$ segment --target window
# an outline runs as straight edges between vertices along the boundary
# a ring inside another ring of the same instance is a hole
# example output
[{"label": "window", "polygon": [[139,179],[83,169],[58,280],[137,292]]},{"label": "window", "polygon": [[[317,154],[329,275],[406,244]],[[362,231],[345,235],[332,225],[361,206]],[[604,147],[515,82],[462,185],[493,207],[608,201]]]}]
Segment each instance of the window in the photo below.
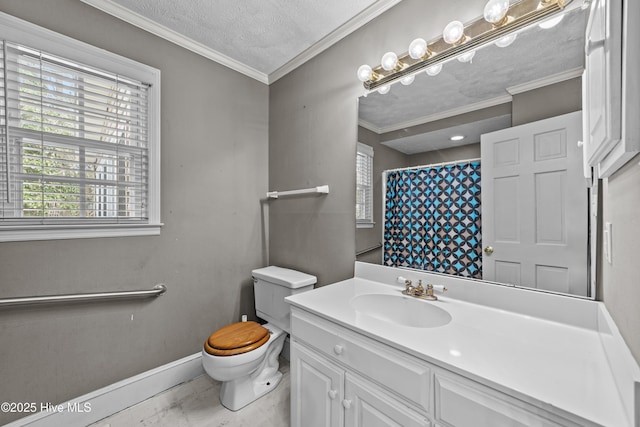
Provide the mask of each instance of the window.
[{"label": "window", "polygon": [[67,38],[3,14],[0,18],[0,28],[8,20],[9,28],[0,29],[0,162],[0,241],[159,234],[159,158],[158,101],[159,71],[146,66]]},{"label": "window", "polygon": [[358,142],[357,147],[356,172],[356,226],[359,228],[370,228],[374,226],[373,217],[373,159],[374,153],[372,147],[366,145]]}]

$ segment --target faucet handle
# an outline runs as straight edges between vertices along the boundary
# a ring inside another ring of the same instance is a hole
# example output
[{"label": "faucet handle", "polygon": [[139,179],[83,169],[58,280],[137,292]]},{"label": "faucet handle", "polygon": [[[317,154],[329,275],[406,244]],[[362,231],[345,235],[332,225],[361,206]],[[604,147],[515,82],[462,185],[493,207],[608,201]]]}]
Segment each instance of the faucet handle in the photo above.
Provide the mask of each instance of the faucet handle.
[{"label": "faucet handle", "polygon": [[443,285],[429,285],[432,286],[432,289],[439,292],[446,292],[447,290],[447,288]]}]

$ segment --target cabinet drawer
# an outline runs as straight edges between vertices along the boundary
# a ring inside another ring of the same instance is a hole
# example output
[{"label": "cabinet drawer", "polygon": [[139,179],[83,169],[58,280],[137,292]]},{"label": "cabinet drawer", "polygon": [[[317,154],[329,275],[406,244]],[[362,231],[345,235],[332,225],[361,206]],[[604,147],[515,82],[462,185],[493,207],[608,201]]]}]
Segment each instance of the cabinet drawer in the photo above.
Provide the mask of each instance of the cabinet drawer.
[{"label": "cabinet drawer", "polygon": [[318,350],[333,360],[337,361],[355,371],[376,382],[383,387],[400,395],[404,401],[411,402],[416,410],[430,412],[431,369],[428,364],[404,354],[382,343],[366,338],[338,325],[303,311],[292,309],[292,335],[294,339],[302,341]]},{"label": "cabinet drawer", "polygon": [[456,427],[556,427],[560,426],[571,427],[585,426],[590,424],[578,424],[562,418],[490,388],[451,373],[445,373],[438,370],[434,377],[434,389],[435,399],[434,418],[438,425]]}]

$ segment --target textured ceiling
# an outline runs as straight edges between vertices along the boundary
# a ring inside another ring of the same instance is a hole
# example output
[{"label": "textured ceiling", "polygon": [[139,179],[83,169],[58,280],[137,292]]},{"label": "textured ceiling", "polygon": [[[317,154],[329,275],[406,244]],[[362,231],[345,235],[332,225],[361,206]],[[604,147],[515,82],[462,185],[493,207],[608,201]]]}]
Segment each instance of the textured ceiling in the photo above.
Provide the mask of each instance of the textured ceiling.
[{"label": "textured ceiling", "polygon": [[[486,103],[492,100],[509,98],[510,93],[507,89],[552,76],[573,71],[574,75],[584,67],[584,36],[587,12],[577,8],[567,14],[560,25],[547,30],[540,29],[537,25],[519,34],[514,43],[504,49],[491,45],[478,51],[471,64],[454,60],[444,64],[442,72],[433,78],[421,73],[410,86],[394,84],[387,95],[373,93],[359,99],[359,118],[362,124],[381,133],[401,128],[404,123],[408,125],[432,120],[434,116],[447,117],[446,112],[460,109],[470,105]],[[404,149],[400,140],[393,144],[386,142],[401,151],[418,152],[441,148],[442,141],[431,141],[425,135],[421,148],[416,136],[403,141],[409,145]],[[469,132],[465,129],[451,129],[448,134]],[[440,137],[444,136],[437,133],[431,136]]]},{"label": "textured ceiling", "polygon": [[114,3],[138,15],[188,39],[268,76],[369,8],[381,8],[380,12],[399,1],[377,0],[330,0],[318,1],[262,0],[191,0],[187,1],[165,0],[112,0],[108,1],[85,1],[97,7],[110,9],[108,3]]}]

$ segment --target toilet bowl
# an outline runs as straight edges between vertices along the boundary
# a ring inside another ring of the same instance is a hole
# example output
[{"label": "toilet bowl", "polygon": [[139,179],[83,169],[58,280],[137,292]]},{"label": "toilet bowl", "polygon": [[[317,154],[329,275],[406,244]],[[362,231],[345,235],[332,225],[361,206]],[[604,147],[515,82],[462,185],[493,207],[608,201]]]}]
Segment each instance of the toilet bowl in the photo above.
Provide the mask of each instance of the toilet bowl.
[{"label": "toilet bowl", "polygon": [[214,379],[222,381],[220,401],[228,409],[236,411],[276,388],[283,375],[278,371],[279,365],[278,358],[290,329],[290,308],[283,298],[310,290],[316,282],[316,277],[297,271],[275,266],[252,270],[254,289],[256,314],[267,322],[264,326],[254,322],[237,322],[223,327],[214,332],[204,343],[202,351],[202,363],[206,373]]},{"label": "toilet bowl", "polygon": [[[272,390],[278,385],[282,377],[282,373],[278,371],[279,365],[278,357],[283,347],[287,334],[282,330],[272,325],[267,324],[262,326],[267,330],[268,339],[256,348],[238,354],[222,355],[212,355],[207,350],[207,341],[202,351],[202,362],[206,373],[214,379],[223,382],[220,395],[221,403],[227,408],[234,411],[238,410]],[[245,322],[249,324],[257,324],[253,322]],[[226,327],[233,326],[240,324],[233,324]]]}]

